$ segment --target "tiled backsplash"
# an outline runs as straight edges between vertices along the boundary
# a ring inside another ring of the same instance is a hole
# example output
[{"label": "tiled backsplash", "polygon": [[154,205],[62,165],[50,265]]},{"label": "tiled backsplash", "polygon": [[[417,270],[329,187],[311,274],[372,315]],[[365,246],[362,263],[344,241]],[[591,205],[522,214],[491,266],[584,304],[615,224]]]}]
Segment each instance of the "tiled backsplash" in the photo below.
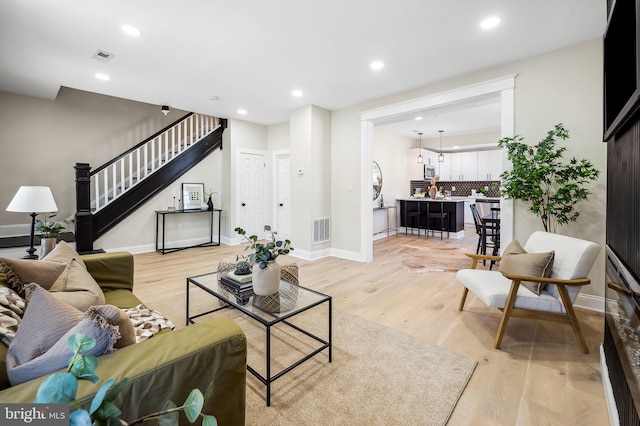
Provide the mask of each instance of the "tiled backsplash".
[{"label": "tiled backsplash", "polygon": [[[471,189],[475,189],[487,187],[489,188],[487,196],[491,197],[495,197],[499,196],[497,187],[500,183],[500,181],[441,181],[436,184],[438,188],[442,187],[444,191],[451,191],[451,196],[471,196]],[[411,180],[410,183],[410,194],[414,194],[416,188],[421,188],[426,192],[430,186],[429,181],[428,180],[420,181]],[[493,188],[493,183],[497,184],[495,188]],[[455,187],[455,191],[453,191],[453,187]]]}]

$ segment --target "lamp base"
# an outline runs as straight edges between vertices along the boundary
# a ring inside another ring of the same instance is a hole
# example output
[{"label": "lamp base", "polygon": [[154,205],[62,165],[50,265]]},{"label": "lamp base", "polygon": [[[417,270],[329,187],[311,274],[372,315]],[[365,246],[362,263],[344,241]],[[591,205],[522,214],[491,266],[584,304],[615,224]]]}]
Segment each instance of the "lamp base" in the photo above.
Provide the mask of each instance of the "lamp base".
[{"label": "lamp base", "polygon": [[31,245],[26,251],[28,254],[23,257],[23,259],[31,259],[36,260],[40,257],[39,256],[35,254],[36,249],[33,245],[33,243],[31,243]]}]

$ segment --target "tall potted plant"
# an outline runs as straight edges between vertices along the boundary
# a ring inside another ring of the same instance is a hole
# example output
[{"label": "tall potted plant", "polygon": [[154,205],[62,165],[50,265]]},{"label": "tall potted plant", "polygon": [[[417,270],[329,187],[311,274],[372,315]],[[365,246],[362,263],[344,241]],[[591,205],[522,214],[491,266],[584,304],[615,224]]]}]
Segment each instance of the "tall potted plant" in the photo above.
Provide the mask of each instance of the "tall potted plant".
[{"label": "tall potted plant", "polygon": [[513,166],[512,170],[504,171],[501,175],[501,193],[505,198],[519,200],[529,204],[529,210],[540,218],[545,231],[555,233],[558,227],[577,220],[580,214],[575,208],[576,204],[587,199],[591,191],[584,186],[599,177],[599,171],[587,159],[577,160],[574,156],[568,163],[562,162],[562,157],[567,148],[557,146],[558,140],[566,140],[570,135],[561,122],[551,130],[544,139],[532,146],[521,142],[524,138],[520,136],[504,138],[499,141],[499,148],[507,150],[507,155]]},{"label": "tall potted plant", "polygon": [[245,250],[254,250],[248,257],[250,261],[254,263],[252,270],[253,291],[256,295],[265,296],[277,293],[279,289],[280,277],[280,267],[275,261],[278,256],[287,254],[295,249],[290,245],[291,241],[287,239],[281,240],[276,239],[277,232],[271,230],[270,225],[265,225],[264,230],[269,236],[266,242],[259,242],[257,235],[246,236],[246,231],[240,227],[235,228],[235,231],[251,244],[245,247]]}]

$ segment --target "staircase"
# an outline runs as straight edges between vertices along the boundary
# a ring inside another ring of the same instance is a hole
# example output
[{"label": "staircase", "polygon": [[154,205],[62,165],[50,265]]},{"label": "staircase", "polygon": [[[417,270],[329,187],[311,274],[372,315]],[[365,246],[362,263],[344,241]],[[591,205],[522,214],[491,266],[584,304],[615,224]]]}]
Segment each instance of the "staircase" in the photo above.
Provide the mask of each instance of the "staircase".
[{"label": "staircase", "polygon": [[80,253],[94,252],[93,242],[99,238],[148,200],[164,189],[212,152],[222,147],[222,134],[226,126],[226,120],[197,113],[190,113],[183,117],[112,160],[92,171],[88,163],[76,163],[76,247]]}]

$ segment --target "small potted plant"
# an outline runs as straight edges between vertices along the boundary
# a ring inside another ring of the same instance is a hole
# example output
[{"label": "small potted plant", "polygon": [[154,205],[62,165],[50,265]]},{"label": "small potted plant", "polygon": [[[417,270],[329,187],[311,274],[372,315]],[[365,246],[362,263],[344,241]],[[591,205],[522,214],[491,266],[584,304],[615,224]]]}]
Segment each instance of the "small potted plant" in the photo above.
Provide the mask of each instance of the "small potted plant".
[{"label": "small potted plant", "polygon": [[36,220],[34,229],[40,233],[41,239],[41,249],[40,258],[42,258],[51,251],[55,246],[59,235],[66,227],[64,226],[70,222],[64,219],[63,223],[50,221],[51,218],[55,217],[55,215],[46,216],[44,221],[40,220]]},{"label": "small potted plant", "polygon": [[269,295],[277,293],[279,288],[280,276],[280,266],[274,261],[278,256],[287,254],[295,249],[291,245],[291,241],[287,239],[281,240],[276,239],[277,232],[273,231],[269,225],[264,225],[264,232],[270,234],[266,242],[259,242],[257,235],[246,236],[246,231],[240,227],[236,227],[235,231],[251,244],[246,246],[245,250],[253,249],[253,253],[249,254],[248,259],[255,264],[252,272],[253,286],[253,292],[257,295]]}]

